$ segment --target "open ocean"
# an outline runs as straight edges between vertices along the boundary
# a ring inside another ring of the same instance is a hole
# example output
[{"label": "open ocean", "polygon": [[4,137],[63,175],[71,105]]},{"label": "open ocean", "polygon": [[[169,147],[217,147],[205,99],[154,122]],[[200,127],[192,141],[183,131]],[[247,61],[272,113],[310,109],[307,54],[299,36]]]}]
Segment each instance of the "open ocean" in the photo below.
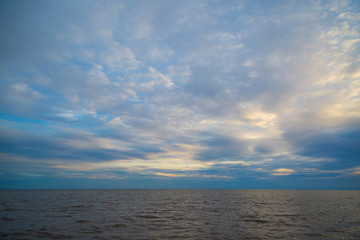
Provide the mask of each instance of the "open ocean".
[{"label": "open ocean", "polygon": [[274,190],[1,190],[0,195],[0,239],[163,239],[360,239],[360,191]]}]

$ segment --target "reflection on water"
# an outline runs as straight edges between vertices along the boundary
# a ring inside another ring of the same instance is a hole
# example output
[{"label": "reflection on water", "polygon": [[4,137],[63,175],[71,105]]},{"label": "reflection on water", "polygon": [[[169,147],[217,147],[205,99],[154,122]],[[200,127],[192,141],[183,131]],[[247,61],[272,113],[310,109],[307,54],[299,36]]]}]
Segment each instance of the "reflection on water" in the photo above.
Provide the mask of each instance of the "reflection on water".
[{"label": "reflection on water", "polygon": [[298,190],[26,190],[22,191],[0,191],[0,239],[64,239],[68,238],[81,239],[212,239],[360,239],[360,191],[320,191]]}]

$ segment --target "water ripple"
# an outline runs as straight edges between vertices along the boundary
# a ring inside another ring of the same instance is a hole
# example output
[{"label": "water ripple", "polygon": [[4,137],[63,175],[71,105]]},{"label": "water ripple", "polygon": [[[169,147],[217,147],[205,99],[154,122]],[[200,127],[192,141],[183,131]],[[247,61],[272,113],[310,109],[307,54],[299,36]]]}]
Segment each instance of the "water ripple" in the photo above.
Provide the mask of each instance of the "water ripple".
[{"label": "water ripple", "polygon": [[0,191],[0,239],[7,239],[360,239],[360,212],[359,207],[360,191],[295,191],[263,190],[79,190],[37,190],[35,191]]}]

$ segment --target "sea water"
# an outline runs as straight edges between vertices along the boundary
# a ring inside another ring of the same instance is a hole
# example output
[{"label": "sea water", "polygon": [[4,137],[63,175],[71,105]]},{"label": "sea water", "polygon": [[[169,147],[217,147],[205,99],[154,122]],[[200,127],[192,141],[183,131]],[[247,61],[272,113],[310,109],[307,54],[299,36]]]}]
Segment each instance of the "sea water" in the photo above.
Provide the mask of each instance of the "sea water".
[{"label": "sea water", "polygon": [[7,239],[360,239],[360,191],[328,191],[306,190],[2,190],[0,194],[0,239]]}]

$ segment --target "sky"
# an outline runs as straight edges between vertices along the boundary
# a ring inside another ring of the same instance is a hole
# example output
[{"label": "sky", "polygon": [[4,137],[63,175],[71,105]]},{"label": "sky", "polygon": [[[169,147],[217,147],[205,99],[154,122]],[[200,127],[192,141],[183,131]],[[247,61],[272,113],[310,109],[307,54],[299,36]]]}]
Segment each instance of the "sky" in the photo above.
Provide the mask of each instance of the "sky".
[{"label": "sky", "polygon": [[193,0],[172,1],[168,0],[95,1],[61,0],[0,0],[0,189],[67,188],[224,188],[247,189],[360,189],[360,1],[274,0],[207,1]]}]

